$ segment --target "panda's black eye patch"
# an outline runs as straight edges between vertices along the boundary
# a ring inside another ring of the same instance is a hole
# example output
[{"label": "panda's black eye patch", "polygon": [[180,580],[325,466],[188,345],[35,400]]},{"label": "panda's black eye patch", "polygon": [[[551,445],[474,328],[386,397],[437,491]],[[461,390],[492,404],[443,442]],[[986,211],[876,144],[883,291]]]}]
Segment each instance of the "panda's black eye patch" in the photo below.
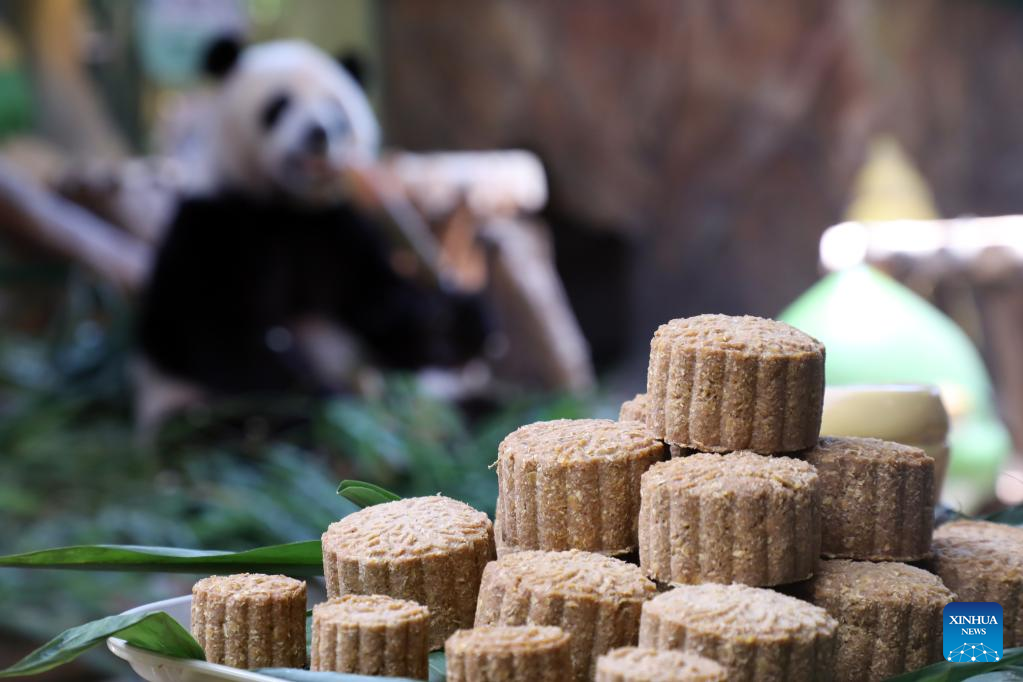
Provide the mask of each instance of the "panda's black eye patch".
[{"label": "panda's black eye patch", "polygon": [[262,110],[260,119],[264,129],[270,129],[274,127],[290,104],[290,96],[286,93],[279,93],[270,99],[266,104]]}]

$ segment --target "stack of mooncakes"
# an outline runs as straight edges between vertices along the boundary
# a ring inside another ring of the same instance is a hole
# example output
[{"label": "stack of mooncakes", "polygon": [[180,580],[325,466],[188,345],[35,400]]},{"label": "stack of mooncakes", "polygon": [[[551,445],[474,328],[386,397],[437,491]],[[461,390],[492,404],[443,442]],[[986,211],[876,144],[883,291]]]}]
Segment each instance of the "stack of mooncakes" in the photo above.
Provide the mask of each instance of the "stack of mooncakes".
[{"label": "stack of mooncakes", "polygon": [[[728,679],[879,679],[934,660],[940,655],[940,608],[955,596],[930,574],[900,564],[874,569],[873,561],[911,561],[928,557],[931,542],[934,463],[922,450],[876,439],[819,438],[824,388],[825,349],[818,341],[783,323],[758,318],[706,315],[662,324],[652,340],[646,392],[623,404],[618,426],[596,420],[564,420],[526,425],[503,441],[498,456],[499,499],[495,524],[500,565],[515,552],[547,553],[545,560],[555,566],[566,549],[636,560],[643,575],[669,591],[645,602],[640,611],[638,645],[649,650],[675,649],[712,659],[728,670]],[[882,643],[870,640],[870,629],[851,625],[857,617],[880,627],[894,618],[906,620],[907,656],[894,661],[875,656],[874,663],[853,665],[850,658]],[[520,615],[533,608],[530,601],[515,615],[484,615],[484,622],[555,625],[589,634],[593,626]],[[502,603],[483,582],[480,604]],[[593,648],[588,659],[590,675],[605,649]],[[529,574],[515,578],[520,590],[532,580]],[[821,564],[821,558],[843,560],[835,565]],[[822,570],[827,582],[812,580]],[[779,588],[801,600],[765,588]]]},{"label": "stack of mooncakes", "polygon": [[643,421],[650,433],[674,447],[680,455],[653,467],[643,476],[638,534],[640,564],[649,576],[664,584],[739,583],[759,587],[782,585],[810,578],[821,551],[823,485],[815,467],[799,458],[800,453],[817,444],[824,393],[824,347],[818,341],[785,324],[760,318],[705,315],[662,324],[652,339],[646,393],[628,405],[631,418]]},{"label": "stack of mooncakes", "polygon": [[[640,418],[655,435],[675,447],[726,455],[697,454],[654,465],[643,478],[639,534],[641,566],[655,579],[669,584],[738,583],[759,587],[781,586],[826,610],[835,623],[833,656],[823,670],[806,661],[800,670],[751,670],[743,657],[710,656],[729,667],[735,679],[764,678],[862,680],[882,679],[940,659],[941,609],[956,596],[933,576],[907,565],[870,563],[920,560],[929,555],[933,525],[934,461],[920,449],[875,439],[819,438],[824,382],[825,350],[818,341],[783,323],[751,317],[707,315],[662,324],[652,340],[647,394],[637,400],[644,406]],[[736,613],[750,612],[744,631],[748,634],[761,600],[748,594],[737,602]],[[867,656],[863,654],[902,641],[900,657]],[[708,646],[691,637],[680,648],[710,655]],[[806,612],[792,622],[814,622]],[[823,626],[810,630],[825,639]],[[894,634],[890,623],[897,622],[902,631]],[[793,662],[789,652],[776,660]],[[771,613],[788,613],[777,604]]]},{"label": "stack of mooncakes", "polygon": [[[313,609],[313,669],[424,677],[427,650],[446,647],[451,678],[464,682],[711,680],[878,680],[928,664],[941,657],[941,611],[959,589],[972,600],[1023,605],[1023,530],[979,522],[956,522],[938,530],[933,542],[934,460],[917,448],[869,438],[819,438],[825,357],[822,344],[786,324],[757,318],[708,315],[663,324],[652,341],[647,392],[624,404],[620,420],[561,420],[524,425],[501,442],[496,466],[500,490],[495,523],[467,505],[438,496],[408,499],[365,509],[332,525],[322,538],[329,602]],[[240,577],[198,583],[192,623],[211,658],[235,665],[300,664],[304,586],[278,577]],[[1023,644],[1023,606],[1005,614],[1006,647]],[[934,574],[900,562],[931,558]],[[289,633],[286,646],[272,645],[268,632]]]}]

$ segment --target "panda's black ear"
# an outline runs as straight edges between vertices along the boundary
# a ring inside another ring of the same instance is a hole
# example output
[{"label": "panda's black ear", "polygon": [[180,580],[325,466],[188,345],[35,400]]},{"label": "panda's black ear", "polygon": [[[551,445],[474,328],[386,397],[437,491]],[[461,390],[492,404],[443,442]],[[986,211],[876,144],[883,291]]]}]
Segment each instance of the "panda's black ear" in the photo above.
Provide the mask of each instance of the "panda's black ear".
[{"label": "panda's black ear", "polygon": [[337,54],[336,59],[341,65],[364,90],[367,89],[370,74],[369,66],[360,54],[353,50],[347,50]]},{"label": "panda's black ear", "polygon": [[240,37],[234,34],[224,34],[213,39],[207,47],[202,63],[203,72],[207,75],[217,79],[221,79],[231,72],[239,57],[244,45]]}]

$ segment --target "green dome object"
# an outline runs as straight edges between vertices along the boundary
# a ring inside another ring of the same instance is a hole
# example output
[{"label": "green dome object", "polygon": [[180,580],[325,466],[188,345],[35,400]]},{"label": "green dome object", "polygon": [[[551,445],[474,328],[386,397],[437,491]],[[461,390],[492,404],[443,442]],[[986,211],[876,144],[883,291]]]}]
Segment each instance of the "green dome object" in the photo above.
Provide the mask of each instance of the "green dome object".
[{"label": "green dome object", "polygon": [[991,499],[992,490],[1012,448],[1011,438],[1007,430],[997,417],[984,415],[968,415],[955,422],[949,436],[950,459],[946,485],[942,493],[942,500],[947,506],[969,513],[975,513]]},{"label": "green dome object", "polygon": [[1011,447],[1007,431],[996,415],[990,379],[979,353],[965,333],[953,321],[915,293],[887,276],[867,266],[859,266],[827,275],[803,294],[781,314],[780,319],[812,335],[824,343],[826,348],[826,380],[829,385],[911,383],[938,385],[944,396],[952,396],[961,408],[961,418],[954,421],[950,437],[951,453],[950,478],[966,478],[989,493]]},{"label": "green dome object", "polygon": [[828,384],[898,383],[953,384],[966,391],[971,406],[990,408],[991,387],[983,362],[967,335],[950,319],[918,295],[889,277],[869,267],[861,266],[829,274],[802,295],[781,314],[781,319],[818,338],[826,345],[826,378]]},{"label": "green dome object", "polygon": [[32,113],[30,87],[25,74],[17,70],[0,67],[0,139],[16,134],[23,133],[31,127]]}]

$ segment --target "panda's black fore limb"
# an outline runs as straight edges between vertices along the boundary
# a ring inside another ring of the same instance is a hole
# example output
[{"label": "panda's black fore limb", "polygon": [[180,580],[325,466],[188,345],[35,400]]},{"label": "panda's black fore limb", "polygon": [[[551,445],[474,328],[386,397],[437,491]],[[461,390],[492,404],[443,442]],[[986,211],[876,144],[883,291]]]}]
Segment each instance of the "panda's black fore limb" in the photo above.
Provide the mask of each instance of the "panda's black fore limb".
[{"label": "panda's black fore limb", "polygon": [[161,370],[220,392],[277,391],[291,389],[320,392],[327,389],[288,332],[293,320],[319,315],[334,320],[363,341],[372,357],[383,366],[402,369],[459,364],[479,353],[490,326],[479,298],[421,287],[395,273],[375,225],[346,204],[317,210],[227,194],[183,203],[161,248],[143,301],[139,333],[143,353]]}]

